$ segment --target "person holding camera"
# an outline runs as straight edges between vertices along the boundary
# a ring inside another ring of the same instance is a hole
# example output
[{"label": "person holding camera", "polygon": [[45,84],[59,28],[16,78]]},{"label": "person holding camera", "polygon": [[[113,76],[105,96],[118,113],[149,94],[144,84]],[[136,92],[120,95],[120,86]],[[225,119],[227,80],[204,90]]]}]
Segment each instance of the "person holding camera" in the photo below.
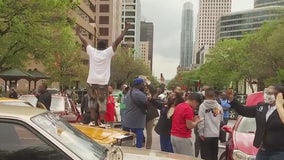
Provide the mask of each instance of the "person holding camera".
[{"label": "person holding camera", "polygon": [[[284,156],[284,139],[282,138],[284,134],[284,124],[282,120],[284,116],[283,107],[283,96],[284,90],[284,86],[280,85],[270,86],[264,90],[264,103],[260,103],[255,106],[244,106],[242,105],[234,99],[234,94],[231,89],[227,90],[227,95],[230,102],[231,107],[235,109],[239,115],[246,117],[256,118],[256,129],[254,141],[253,145],[257,148],[260,148],[256,156],[256,160],[282,160]],[[277,101],[275,100],[277,96]]]}]

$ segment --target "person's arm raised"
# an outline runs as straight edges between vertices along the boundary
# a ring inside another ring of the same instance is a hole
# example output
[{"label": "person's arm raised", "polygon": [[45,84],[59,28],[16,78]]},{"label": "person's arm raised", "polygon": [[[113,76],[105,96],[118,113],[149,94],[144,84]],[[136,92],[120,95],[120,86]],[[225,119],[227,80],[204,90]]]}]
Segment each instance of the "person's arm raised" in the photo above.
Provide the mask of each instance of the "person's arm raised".
[{"label": "person's arm raised", "polygon": [[131,26],[129,22],[128,24],[126,21],[124,31],[123,30],[119,37],[115,40],[112,46],[114,52],[115,52],[118,46],[123,39],[126,33],[130,27]]},{"label": "person's arm raised", "polygon": [[284,101],[283,98],[283,94],[282,93],[278,93],[277,95],[276,102],[276,106],[278,114],[283,124],[284,124],[284,109],[283,105]]},{"label": "person's arm raised", "polygon": [[234,94],[232,89],[228,89],[226,92],[228,99],[229,102],[231,106],[231,108],[235,109],[238,114],[243,116],[245,117],[249,117],[253,118],[255,117],[256,111],[258,107],[257,105],[255,106],[244,106],[238,102],[238,101],[234,99]]},{"label": "person's arm raised", "polygon": [[80,30],[80,26],[78,25],[77,24],[75,29],[76,31],[77,36],[78,35],[80,39],[83,44],[84,48],[86,48],[88,44],[86,39],[81,35]]}]

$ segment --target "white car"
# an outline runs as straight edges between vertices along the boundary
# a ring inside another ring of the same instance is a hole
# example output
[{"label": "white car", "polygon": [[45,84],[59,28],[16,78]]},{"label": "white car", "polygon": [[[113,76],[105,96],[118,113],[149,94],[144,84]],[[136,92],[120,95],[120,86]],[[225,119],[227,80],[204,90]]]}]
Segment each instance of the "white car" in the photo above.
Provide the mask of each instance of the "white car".
[{"label": "white car", "polygon": [[31,107],[27,107],[6,105],[0,105],[0,156],[2,159],[13,160],[23,159],[28,160],[123,160],[121,159],[128,160],[193,160],[193,157],[150,150],[125,147],[109,146],[103,146],[97,143],[75,128],[67,122],[50,112],[45,110]]}]

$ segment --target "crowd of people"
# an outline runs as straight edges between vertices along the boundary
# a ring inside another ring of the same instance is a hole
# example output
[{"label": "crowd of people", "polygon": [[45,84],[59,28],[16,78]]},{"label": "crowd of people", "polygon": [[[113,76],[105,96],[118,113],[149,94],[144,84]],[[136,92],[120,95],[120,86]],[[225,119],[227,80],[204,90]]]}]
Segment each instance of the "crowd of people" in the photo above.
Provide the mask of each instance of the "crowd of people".
[{"label": "crowd of people", "polygon": [[[256,157],[257,160],[279,160],[284,157],[284,141],[281,139],[284,134],[284,119],[283,96],[284,91],[283,86],[272,86],[267,88],[264,92],[264,103],[256,106],[249,107],[245,107],[239,104],[234,98],[234,92],[227,90],[220,94],[208,86],[204,86],[200,93],[187,93],[183,94],[180,87],[177,87],[166,96],[159,96],[159,89],[154,88],[143,78],[139,78],[134,79],[130,87],[122,86],[122,92],[119,97],[123,129],[135,133],[136,137],[136,148],[142,148],[145,140],[147,149],[151,148],[152,138],[153,120],[159,116],[158,122],[154,129],[160,136],[161,151],[171,152],[193,156],[198,156],[200,151],[201,158],[207,160],[214,160],[218,159],[218,139],[224,141],[226,138],[220,129],[222,125],[227,124],[229,117],[229,109],[234,108],[240,115],[248,117],[255,117],[257,126],[254,144],[259,150]],[[76,32],[83,44],[89,57],[89,72],[87,81],[88,85],[88,94],[84,98],[88,101],[85,105],[90,115],[90,122],[96,125],[107,119],[104,115],[109,108],[113,109],[113,99],[108,97],[110,90],[106,88],[109,82],[110,74],[111,58],[115,55],[115,51],[125,34],[132,25],[125,21],[124,30],[108,49],[106,44],[103,40],[98,42],[97,48],[91,47],[80,33],[80,27],[76,26]],[[194,128],[195,137],[194,148],[191,139]],[[146,129],[146,139],[143,133],[145,127]],[[157,110],[161,110],[159,115]]]}]

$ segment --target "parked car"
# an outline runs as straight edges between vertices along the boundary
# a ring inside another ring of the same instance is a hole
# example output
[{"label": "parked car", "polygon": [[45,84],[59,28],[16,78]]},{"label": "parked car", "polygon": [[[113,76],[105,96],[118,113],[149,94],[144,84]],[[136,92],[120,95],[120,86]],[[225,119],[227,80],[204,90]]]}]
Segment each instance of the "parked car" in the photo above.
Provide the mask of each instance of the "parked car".
[{"label": "parked car", "polygon": [[[57,95],[52,95],[50,110],[52,112],[58,115],[62,118],[72,123],[76,123],[81,121],[81,117],[80,113],[77,108],[76,104],[70,99],[68,97]],[[33,95],[23,95],[18,98],[20,99],[26,101],[30,103],[34,106],[37,106],[37,98]]]},{"label": "parked car", "polygon": [[141,160],[149,159],[154,160],[168,159],[166,160],[189,160],[194,159],[193,157],[151,150],[112,146],[103,146],[94,141],[77,129],[51,112],[45,110],[32,107],[25,107],[14,105],[4,105],[0,104],[0,157],[3,159],[15,160],[22,159],[45,160],[119,160],[117,159],[132,160],[134,159]]},{"label": "parked car", "polygon": [[247,160],[254,160],[256,155],[258,151],[258,149],[253,146],[254,135],[256,128],[255,118],[252,118],[240,117],[232,128],[226,125],[221,128],[228,133],[229,133],[229,138],[226,144],[226,148],[225,152],[223,152],[219,160],[238,160],[242,159]]}]

